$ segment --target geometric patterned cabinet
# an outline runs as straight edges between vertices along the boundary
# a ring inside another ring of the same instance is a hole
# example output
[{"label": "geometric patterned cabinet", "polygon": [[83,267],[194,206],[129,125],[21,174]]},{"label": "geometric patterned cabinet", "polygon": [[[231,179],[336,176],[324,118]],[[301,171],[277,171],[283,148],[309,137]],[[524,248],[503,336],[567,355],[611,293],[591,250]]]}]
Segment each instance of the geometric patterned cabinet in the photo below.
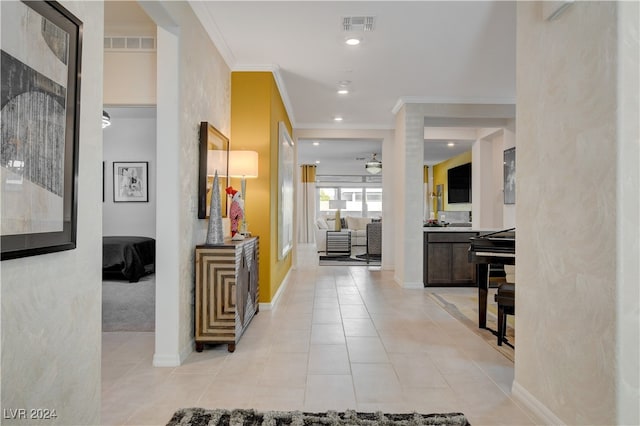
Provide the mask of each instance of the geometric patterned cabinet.
[{"label": "geometric patterned cabinet", "polygon": [[195,332],[196,352],[202,352],[205,343],[227,343],[229,352],[234,352],[236,344],[254,316],[259,311],[259,290],[258,275],[259,241],[257,236],[240,241],[229,241],[222,245],[200,245],[196,247],[195,257],[196,277]]}]

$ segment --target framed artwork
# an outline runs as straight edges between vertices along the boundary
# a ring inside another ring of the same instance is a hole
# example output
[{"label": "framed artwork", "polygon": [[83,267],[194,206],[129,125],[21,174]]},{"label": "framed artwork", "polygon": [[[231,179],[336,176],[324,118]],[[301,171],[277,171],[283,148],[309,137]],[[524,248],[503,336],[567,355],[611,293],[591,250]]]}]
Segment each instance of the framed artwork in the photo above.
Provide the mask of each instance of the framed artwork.
[{"label": "framed artwork", "polygon": [[148,162],[113,162],[113,202],[148,202],[148,196],[149,192],[148,183]]},{"label": "framed artwork", "polygon": [[1,259],[4,260],[74,249],[76,245],[78,152],[80,109],[81,44],[82,22],[56,1],[26,2],[2,2],[1,24],[3,36],[0,45],[1,90],[0,109],[1,137],[0,142],[1,240]]},{"label": "framed artwork", "polygon": [[198,219],[205,219],[209,217],[210,206],[211,202],[211,193],[215,173],[217,170],[218,174],[222,217],[227,217],[228,201],[228,197],[225,190],[227,186],[229,147],[229,139],[208,122],[201,122],[199,134],[199,169],[198,192]]},{"label": "framed artwork", "polygon": [[504,204],[515,204],[515,147],[513,147],[504,151],[504,158],[503,165],[504,169],[503,173],[504,179]]},{"label": "framed artwork", "polygon": [[280,192],[278,196],[278,259],[281,260],[287,255],[292,248],[293,244],[293,222],[294,200],[294,145],[284,122],[279,122],[278,169],[278,176]]}]

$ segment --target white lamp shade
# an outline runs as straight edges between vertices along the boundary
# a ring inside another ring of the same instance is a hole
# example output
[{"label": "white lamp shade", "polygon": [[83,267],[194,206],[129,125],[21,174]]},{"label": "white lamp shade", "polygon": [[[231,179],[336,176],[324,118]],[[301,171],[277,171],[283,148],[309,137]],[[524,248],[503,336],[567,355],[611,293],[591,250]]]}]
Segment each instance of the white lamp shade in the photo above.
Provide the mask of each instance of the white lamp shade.
[{"label": "white lamp shade", "polygon": [[345,209],[346,207],[346,200],[330,200],[329,203],[329,208],[332,209]]},{"label": "white lamp shade", "polygon": [[227,176],[227,151],[223,150],[207,150],[207,175],[212,176],[214,175],[216,170],[217,170],[219,176]]},{"label": "white lamp shade", "polygon": [[231,150],[229,154],[229,174],[231,177],[252,178],[258,178],[258,153],[254,151],[235,151]]}]

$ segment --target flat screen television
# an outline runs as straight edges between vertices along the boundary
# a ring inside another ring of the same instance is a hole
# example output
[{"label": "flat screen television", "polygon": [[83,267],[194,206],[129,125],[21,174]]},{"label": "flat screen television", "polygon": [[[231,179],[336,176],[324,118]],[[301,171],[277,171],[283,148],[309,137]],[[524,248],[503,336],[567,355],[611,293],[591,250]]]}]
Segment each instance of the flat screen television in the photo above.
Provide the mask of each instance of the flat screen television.
[{"label": "flat screen television", "polygon": [[463,203],[471,203],[472,199],[472,178],[471,163],[467,163],[450,169],[448,171],[448,204]]}]

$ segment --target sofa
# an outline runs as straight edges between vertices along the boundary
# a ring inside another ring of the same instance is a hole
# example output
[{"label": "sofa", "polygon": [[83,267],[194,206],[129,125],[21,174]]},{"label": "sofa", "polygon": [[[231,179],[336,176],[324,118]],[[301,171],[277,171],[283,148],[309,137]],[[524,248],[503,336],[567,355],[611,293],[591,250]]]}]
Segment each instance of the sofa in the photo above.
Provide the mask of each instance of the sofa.
[{"label": "sofa", "polygon": [[[372,219],[370,218],[347,216],[342,219],[342,230],[351,232],[351,246],[366,246],[367,242],[366,228],[367,224],[371,223]],[[326,231],[335,229],[335,218],[329,218],[321,217],[316,220],[315,224],[316,228],[315,233],[317,250],[324,252],[326,248]]]}]

